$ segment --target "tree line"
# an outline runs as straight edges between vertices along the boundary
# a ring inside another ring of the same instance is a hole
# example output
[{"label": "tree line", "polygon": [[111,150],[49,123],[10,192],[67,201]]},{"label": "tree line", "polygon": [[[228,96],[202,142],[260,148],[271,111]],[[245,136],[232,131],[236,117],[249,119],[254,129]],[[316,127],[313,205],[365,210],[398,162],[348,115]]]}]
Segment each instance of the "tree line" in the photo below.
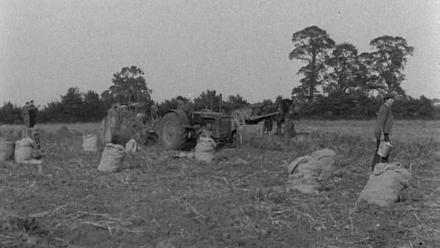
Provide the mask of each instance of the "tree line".
[{"label": "tree line", "polygon": [[[72,87],[67,90],[66,94],[61,96],[61,100],[51,102],[39,110],[37,115],[38,123],[73,123],[100,122],[107,114],[107,110],[112,106],[112,101],[106,100],[97,93],[93,91],[81,92],[77,87]],[[345,96],[333,94],[328,96],[319,96],[312,102],[307,102],[303,104],[297,104],[298,117],[306,119],[335,120],[342,119],[374,119],[379,108],[383,102],[381,96],[369,97],[355,95]],[[398,97],[393,105],[393,113],[396,119],[404,119],[408,120],[417,119],[423,119],[427,120],[440,119],[440,107],[435,108],[432,100],[422,96],[418,98],[413,98],[409,96]],[[211,109],[215,111],[230,112],[251,103],[238,94],[234,96],[223,97],[214,90],[207,90],[202,92],[199,96],[193,99],[185,99],[191,103],[195,111],[206,109]],[[22,107],[9,102],[3,105],[0,109],[0,124],[23,124]],[[152,100],[148,101],[144,108],[146,116],[150,116],[151,104],[157,104],[159,115],[163,114],[168,110],[177,108],[177,99],[176,97],[157,103]],[[276,111],[276,104],[282,97],[278,95],[277,99],[266,99],[259,103],[266,105],[266,111],[272,112]]]},{"label": "tree line", "polygon": [[[298,87],[292,87],[291,98],[294,102],[299,116],[303,118],[324,119],[373,119],[382,102],[381,96],[386,93],[395,93],[399,95],[393,107],[393,112],[397,119],[440,119],[440,109],[433,107],[433,101],[423,96],[416,98],[407,95],[402,87],[405,77],[404,70],[408,57],[413,55],[414,47],[408,45],[403,37],[381,36],[370,41],[371,51],[360,53],[354,45],[346,42],[337,44],[326,31],[316,26],[311,26],[293,34],[291,39],[294,49],[288,54],[289,60],[300,60],[304,65],[296,73],[303,76]],[[170,109],[175,109],[177,105],[177,96],[159,103],[151,98],[152,90],[148,87],[143,70],[135,66],[123,68],[113,75],[111,86],[100,94],[93,91],[82,92],[76,87],[69,88],[59,101],[51,101],[38,112],[38,123],[53,123],[94,122],[102,120],[111,106],[116,103],[133,104],[142,104],[144,113],[148,116],[152,105],[157,104],[160,115]],[[185,99],[192,104],[195,111],[205,109],[228,112],[250,103],[239,94],[224,97],[214,89],[204,91],[195,99]],[[7,102],[0,109],[0,123],[22,123],[21,107]],[[267,106],[266,111],[276,111],[276,103],[283,97],[279,96],[275,99],[266,99],[261,102]]]}]

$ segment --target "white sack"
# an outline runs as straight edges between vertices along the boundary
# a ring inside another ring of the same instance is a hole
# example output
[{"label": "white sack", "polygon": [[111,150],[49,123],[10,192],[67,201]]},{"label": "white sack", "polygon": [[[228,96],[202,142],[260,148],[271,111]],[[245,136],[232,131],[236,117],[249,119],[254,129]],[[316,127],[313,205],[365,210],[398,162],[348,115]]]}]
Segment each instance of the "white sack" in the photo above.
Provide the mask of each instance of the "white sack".
[{"label": "white sack", "polygon": [[86,135],[83,135],[83,144],[82,146],[84,151],[93,152],[97,152],[98,150],[98,138],[96,134],[90,134]]},{"label": "white sack", "polygon": [[129,140],[126,144],[126,147],[125,148],[126,152],[130,153],[134,153],[138,150],[138,146],[136,141],[133,139]]},{"label": "white sack", "polygon": [[207,163],[211,163],[215,155],[214,155],[216,144],[214,140],[212,138],[208,137],[203,137],[203,136],[199,138],[199,139],[195,149],[195,157],[197,161],[202,161]]},{"label": "white sack", "polygon": [[30,138],[25,138],[20,140],[15,143],[15,149],[14,154],[15,160],[17,163],[21,163],[27,160],[32,159],[33,149],[34,143],[32,139]]}]

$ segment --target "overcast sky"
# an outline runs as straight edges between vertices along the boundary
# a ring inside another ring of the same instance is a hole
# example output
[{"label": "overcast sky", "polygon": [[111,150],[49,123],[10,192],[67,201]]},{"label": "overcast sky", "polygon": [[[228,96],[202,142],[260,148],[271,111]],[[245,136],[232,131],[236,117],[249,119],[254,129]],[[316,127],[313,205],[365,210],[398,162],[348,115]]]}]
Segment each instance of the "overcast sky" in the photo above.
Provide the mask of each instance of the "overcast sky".
[{"label": "overcast sky", "polygon": [[64,95],[69,87],[77,87],[83,92],[93,90],[100,94],[110,86],[113,75],[124,67],[134,65],[144,70],[148,88],[153,89],[152,99],[159,102],[181,95],[192,99],[204,91],[214,89],[226,96],[239,94],[252,103],[282,95],[289,98],[292,87],[298,86],[301,77],[295,74],[303,64],[288,59],[288,55],[293,49],[292,34],[314,24],[325,30],[336,43],[349,42],[356,46],[360,52],[370,51],[369,41],[383,35],[400,36],[406,39],[409,45],[415,47],[414,56],[409,58],[404,72],[408,78],[402,84],[403,89],[414,98],[424,95],[430,98],[440,98],[440,1],[380,0],[276,0],[271,1],[245,0],[141,0],[137,1],[95,0],[82,1],[74,0],[0,0],[0,104],[10,101],[21,106],[25,101],[33,99],[39,104],[60,100],[60,95]]}]

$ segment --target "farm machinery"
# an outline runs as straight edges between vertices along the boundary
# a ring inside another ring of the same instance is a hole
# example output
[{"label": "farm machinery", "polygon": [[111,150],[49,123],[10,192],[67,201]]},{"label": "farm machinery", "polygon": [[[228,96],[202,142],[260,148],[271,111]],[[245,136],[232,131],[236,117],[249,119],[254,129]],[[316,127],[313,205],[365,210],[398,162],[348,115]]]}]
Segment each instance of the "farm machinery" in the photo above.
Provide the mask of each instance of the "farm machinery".
[{"label": "farm machinery", "polygon": [[240,109],[236,110],[231,113],[216,112],[210,111],[202,111],[190,113],[179,110],[173,110],[166,113],[162,118],[159,127],[159,140],[165,149],[178,149],[182,148],[185,142],[192,139],[196,139],[202,131],[207,131],[217,144],[227,144],[237,145],[241,143],[243,139],[243,135],[247,133],[252,133],[251,129],[259,126],[261,131],[263,131],[263,126],[261,123],[265,123],[273,117],[279,114],[279,112],[274,112],[266,114],[262,114],[263,104],[252,104]]},{"label": "farm machinery", "polygon": [[209,110],[205,111],[200,111],[189,113],[182,110],[171,110],[164,114],[160,121],[159,130],[159,141],[164,148],[168,150],[174,150],[183,148],[185,143],[190,140],[195,140],[202,131],[207,131],[217,144],[234,143],[235,132],[231,123],[231,115],[229,114],[218,112],[214,112]]},{"label": "farm machinery", "polygon": [[265,131],[272,132],[273,128],[273,122],[275,117],[279,116],[280,112],[278,111],[273,112],[265,113],[264,109],[265,105],[261,103],[256,104],[252,104],[233,111],[231,115],[233,128],[237,132],[236,136],[237,140],[241,143],[243,139],[243,135],[252,133],[261,136]]},{"label": "farm machinery", "polygon": [[153,140],[157,138],[156,132],[158,120],[149,118],[144,114],[132,105],[127,105],[115,104],[107,111],[107,115],[103,120],[101,129],[102,131],[101,136],[103,144],[108,143],[112,143],[124,145],[131,139],[135,139],[138,144],[144,144],[153,139]]},{"label": "farm machinery", "polygon": [[234,111],[232,113],[216,112],[210,110],[194,111],[196,112],[181,110],[170,110],[163,115],[161,119],[144,118],[123,106],[119,105],[115,105],[108,110],[108,114],[102,123],[102,139],[104,144],[109,142],[124,145],[131,139],[135,139],[140,144],[145,144],[149,140],[154,140],[158,139],[159,143],[167,150],[176,150],[185,148],[185,145],[197,139],[202,132],[207,132],[212,139],[219,145],[229,144],[233,145],[239,145],[243,140],[243,136],[247,134],[262,134],[265,124],[269,123],[271,124],[273,120],[280,112],[263,113],[264,104],[251,104]]}]

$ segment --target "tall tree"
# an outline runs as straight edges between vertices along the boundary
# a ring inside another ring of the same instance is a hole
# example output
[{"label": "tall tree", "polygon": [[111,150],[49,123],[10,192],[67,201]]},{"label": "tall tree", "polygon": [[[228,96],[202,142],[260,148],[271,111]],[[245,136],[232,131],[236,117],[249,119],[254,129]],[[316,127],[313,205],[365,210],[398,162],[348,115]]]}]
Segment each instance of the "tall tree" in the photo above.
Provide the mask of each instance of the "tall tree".
[{"label": "tall tree", "polygon": [[408,45],[405,39],[401,37],[382,36],[371,40],[370,45],[374,51],[370,54],[373,58],[373,67],[379,79],[378,83],[384,86],[385,89],[381,91],[381,93],[390,92],[396,92],[404,95],[405,93],[401,87],[401,83],[405,78],[403,71],[406,64],[408,55],[413,55],[414,47]]},{"label": "tall tree", "polygon": [[90,90],[84,94],[84,103],[83,108],[84,116],[82,116],[82,121],[97,121],[103,119],[106,113],[106,107],[104,103],[100,100],[99,94],[91,90]]},{"label": "tall tree", "polygon": [[10,102],[5,102],[3,106],[0,109],[0,125],[3,124],[15,124],[20,123],[23,121],[22,112],[22,108],[21,108],[16,105],[14,105]]},{"label": "tall tree", "polygon": [[61,97],[61,108],[63,121],[67,122],[68,123],[74,122],[81,121],[81,118],[84,114],[84,110],[83,105],[84,107],[83,98],[83,94],[79,92],[79,88],[75,87],[70,87],[67,91],[66,95],[62,96]]},{"label": "tall tree", "polygon": [[194,109],[197,110],[206,109],[204,108],[210,109],[214,111],[219,111],[220,109],[220,95],[216,95],[216,90],[206,90],[208,91],[203,91],[199,97],[195,98],[194,99]]},{"label": "tall tree", "polygon": [[114,74],[112,81],[113,86],[110,86],[108,90],[104,91],[101,95],[104,101],[113,103],[118,102],[128,103],[131,102],[148,102],[151,98],[152,90],[148,88],[144,75],[143,71],[135,66],[129,67],[123,67],[121,71]]},{"label": "tall tree", "polygon": [[293,34],[292,39],[295,48],[289,55],[289,60],[295,59],[299,60],[306,64],[305,66],[301,67],[297,73],[305,76],[300,81],[302,86],[293,89],[292,93],[297,94],[302,91],[306,93],[309,102],[313,101],[314,95],[317,90],[316,87],[322,84],[323,74],[326,68],[325,63],[329,50],[334,47],[335,43],[329,36],[325,30],[323,30],[316,26],[312,26],[304,29]]},{"label": "tall tree", "polygon": [[223,108],[225,112],[230,112],[243,106],[249,104],[248,101],[238,94],[236,95],[231,95],[227,97],[226,101],[223,101]]},{"label": "tall tree", "polygon": [[384,89],[383,85],[378,84],[378,77],[374,70],[374,64],[373,57],[369,52],[365,52],[358,55],[357,60],[357,69],[354,73],[354,79],[358,88],[357,89],[358,93],[364,96],[368,96],[375,90],[380,91]]},{"label": "tall tree", "polygon": [[349,43],[337,44],[327,61],[327,65],[331,68],[331,72],[325,75],[326,84],[323,88],[325,92],[330,93],[346,93],[351,90],[354,90],[357,86],[355,79],[355,72],[358,70],[357,59],[358,52],[355,46]]}]

